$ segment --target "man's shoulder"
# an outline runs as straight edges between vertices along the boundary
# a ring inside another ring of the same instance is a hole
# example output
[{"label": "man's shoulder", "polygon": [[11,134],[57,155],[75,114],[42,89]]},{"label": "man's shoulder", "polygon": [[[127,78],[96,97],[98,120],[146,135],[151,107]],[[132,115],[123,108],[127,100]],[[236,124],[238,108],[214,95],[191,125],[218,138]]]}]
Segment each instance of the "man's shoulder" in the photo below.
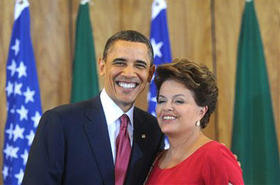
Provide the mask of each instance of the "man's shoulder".
[{"label": "man's shoulder", "polygon": [[81,111],[85,109],[89,109],[96,108],[101,105],[100,102],[99,96],[98,96],[91,99],[79,102],[74,103],[64,104],[60,105],[48,110],[48,112],[57,112],[62,113],[73,112],[77,112]]},{"label": "man's shoulder", "polygon": [[42,116],[40,122],[45,123],[42,125],[49,125],[49,127],[57,128],[60,124],[63,128],[72,128],[68,126],[71,125],[80,125],[88,120],[88,116],[91,110],[97,109],[93,107],[99,107],[94,99],[89,100],[75,103],[60,105],[51,109],[47,110]]},{"label": "man's shoulder", "polygon": [[135,106],[134,113],[134,120],[135,128],[138,128],[147,129],[151,132],[155,132],[161,135],[161,132],[158,124],[157,121],[156,117],[155,117],[149,113],[140,109],[136,107]]}]

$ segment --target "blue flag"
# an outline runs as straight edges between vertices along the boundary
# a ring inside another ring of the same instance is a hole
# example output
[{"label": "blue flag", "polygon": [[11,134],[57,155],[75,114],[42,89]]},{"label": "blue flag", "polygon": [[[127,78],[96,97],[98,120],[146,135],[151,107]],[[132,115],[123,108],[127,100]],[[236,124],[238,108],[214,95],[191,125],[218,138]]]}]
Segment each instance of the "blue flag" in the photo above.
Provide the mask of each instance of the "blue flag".
[{"label": "blue flag", "polygon": [[[152,6],[152,18],[151,27],[150,40],[153,48],[154,54],[154,63],[156,67],[161,64],[169,62],[172,60],[170,46],[168,30],[167,17],[166,8],[167,10],[167,5],[165,0],[154,0]],[[157,93],[156,88],[154,81],[154,76],[151,81],[148,96],[148,112],[155,116],[156,116],[156,114],[155,110],[157,101],[156,98]],[[169,144],[167,138],[165,138],[165,149],[169,148]]]},{"label": "blue flag", "polygon": [[37,77],[35,62],[31,40],[30,31],[30,25],[29,4],[27,0],[17,0],[15,7],[15,17],[8,55],[6,74],[6,86],[7,108],[7,117],[4,136],[3,159],[3,175],[4,185],[20,185],[23,178],[25,167],[27,161],[29,149],[34,137],[35,132],[41,116],[41,106],[39,88]]},{"label": "blue flag", "polygon": [[[154,53],[154,63],[156,67],[161,64],[169,62],[171,62],[171,55],[169,38],[167,20],[167,15],[166,11],[167,7],[165,0],[154,0],[153,4],[152,5],[152,16],[151,29],[150,38]],[[150,84],[149,92],[148,97],[148,112],[155,116],[156,116],[155,110],[156,104],[156,87],[154,82],[154,78],[153,78]]]}]

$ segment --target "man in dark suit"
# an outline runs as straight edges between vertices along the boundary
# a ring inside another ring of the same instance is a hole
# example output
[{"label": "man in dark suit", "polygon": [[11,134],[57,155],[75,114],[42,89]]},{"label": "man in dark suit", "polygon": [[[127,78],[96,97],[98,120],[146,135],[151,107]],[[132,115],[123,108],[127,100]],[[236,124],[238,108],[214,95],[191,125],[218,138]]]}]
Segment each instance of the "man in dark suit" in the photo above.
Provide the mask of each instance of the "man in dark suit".
[{"label": "man in dark suit", "polygon": [[154,117],[134,106],[135,99],[151,79],[154,71],[152,46],[147,38],[141,34],[135,31],[121,31],[112,36],[107,42],[103,54],[103,58],[99,60],[99,67],[100,75],[104,77],[104,88],[98,96],[90,100],[74,104],[63,105],[48,111],[44,113],[40,121],[30,152],[26,168],[22,185],[115,185],[116,140],[120,129],[120,121],[119,117],[124,114],[128,115],[129,122],[127,129],[131,149],[128,166],[125,175],[123,184],[132,185],[143,184],[156,155],[162,147],[163,136]]}]

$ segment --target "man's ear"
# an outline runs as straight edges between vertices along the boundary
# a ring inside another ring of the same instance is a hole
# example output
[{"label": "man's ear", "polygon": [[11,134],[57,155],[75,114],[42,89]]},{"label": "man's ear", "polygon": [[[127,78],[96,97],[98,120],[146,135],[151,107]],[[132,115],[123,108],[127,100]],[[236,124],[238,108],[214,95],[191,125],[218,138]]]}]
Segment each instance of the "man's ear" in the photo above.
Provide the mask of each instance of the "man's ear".
[{"label": "man's ear", "polygon": [[105,72],[105,62],[100,56],[98,59],[98,67],[100,76],[103,76]]},{"label": "man's ear", "polygon": [[155,71],[155,65],[154,64],[150,67],[149,71],[148,82],[151,82],[153,75]]}]

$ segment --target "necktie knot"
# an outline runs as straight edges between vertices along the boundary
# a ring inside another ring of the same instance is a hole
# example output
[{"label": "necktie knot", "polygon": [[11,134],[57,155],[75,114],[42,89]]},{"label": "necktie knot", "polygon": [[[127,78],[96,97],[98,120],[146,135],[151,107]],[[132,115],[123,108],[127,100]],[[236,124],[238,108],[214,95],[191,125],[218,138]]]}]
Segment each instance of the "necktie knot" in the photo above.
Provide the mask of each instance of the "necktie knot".
[{"label": "necktie knot", "polygon": [[121,130],[125,129],[126,130],[128,125],[129,119],[127,115],[125,114],[124,114],[120,117],[121,123],[120,128]]}]

